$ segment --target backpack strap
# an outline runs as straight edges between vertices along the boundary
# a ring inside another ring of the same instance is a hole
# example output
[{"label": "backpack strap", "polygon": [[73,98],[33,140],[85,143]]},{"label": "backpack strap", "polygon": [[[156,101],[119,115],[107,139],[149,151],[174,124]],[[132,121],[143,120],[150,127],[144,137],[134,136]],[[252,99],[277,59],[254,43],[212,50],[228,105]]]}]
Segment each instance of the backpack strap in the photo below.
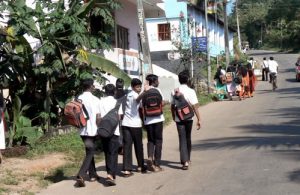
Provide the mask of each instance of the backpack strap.
[{"label": "backpack strap", "polygon": [[82,100],[77,97],[79,96],[76,96],[75,99],[77,101],[81,103],[82,103],[82,108],[86,116],[86,120],[89,120],[89,115],[87,110],[85,106],[82,102]]}]

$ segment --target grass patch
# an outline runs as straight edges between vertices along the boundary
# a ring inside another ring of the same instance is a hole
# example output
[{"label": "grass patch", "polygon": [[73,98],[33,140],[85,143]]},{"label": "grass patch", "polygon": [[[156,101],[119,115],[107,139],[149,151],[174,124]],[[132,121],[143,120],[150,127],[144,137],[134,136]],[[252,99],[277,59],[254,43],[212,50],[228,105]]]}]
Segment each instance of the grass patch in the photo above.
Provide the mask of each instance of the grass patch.
[{"label": "grass patch", "polygon": [[19,184],[18,180],[15,175],[13,175],[11,170],[7,170],[6,173],[5,177],[1,178],[0,182],[1,180],[1,184],[2,183],[6,185],[17,185]]},{"label": "grass patch", "polygon": [[[81,165],[83,159],[85,155],[84,145],[77,131],[75,131],[68,134],[60,135],[56,136],[46,139],[42,140],[31,149],[26,155],[27,158],[33,158],[39,156],[57,152],[65,154],[69,163],[62,166],[53,170],[45,176],[42,174],[37,173],[32,175],[38,178],[40,187],[45,187],[51,183],[56,183],[75,175],[78,171]],[[95,161],[98,162],[103,160],[103,156],[101,143],[100,140],[96,142],[97,152],[95,156]]]},{"label": "grass patch", "polygon": [[216,94],[199,93],[198,93],[197,95],[200,106],[206,105],[207,104],[211,102],[212,102],[216,95]]},{"label": "grass patch", "polygon": [[1,188],[0,186],[0,194],[8,193],[9,191],[9,190],[5,188]]}]

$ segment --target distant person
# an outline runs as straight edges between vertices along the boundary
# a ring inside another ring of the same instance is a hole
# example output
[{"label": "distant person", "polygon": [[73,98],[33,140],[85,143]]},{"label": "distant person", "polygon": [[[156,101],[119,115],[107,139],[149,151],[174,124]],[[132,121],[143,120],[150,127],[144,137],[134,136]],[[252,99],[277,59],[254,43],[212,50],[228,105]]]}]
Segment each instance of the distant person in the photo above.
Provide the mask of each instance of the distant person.
[{"label": "distant person", "polygon": [[140,93],[142,88],[142,82],[136,78],[132,78],[131,85],[132,91],[128,93],[127,98],[125,105],[124,117],[122,122],[123,140],[123,146],[124,150],[123,157],[123,173],[125,177],[129,177],[129,176],[133,175],[132,158],[132,143],[134,146],[135,154],[137,161],[138,169],[137,167],[138,172],[146,173],[147,169],[144,164],[143,139],[142,121],[139,112],[140,102],[142,94]]},{"label": "distant person", "polygon": [[85,79],[80,83],[83,89],[83,93],[77,97],[80,99],[84,105],[89,116],[89,118],[87,121],[87,126],[80,129],[80,135],[85,147],[86,153],[85,157],[79,171],[77,175],[77,184],[80,188],[85,186],[85,180],[98,180],[99,178],[96,171],[95,164],[94,156],[96,149],[95,143],[97,134],[97,129],[96,118],[100,113],[100,99],[92,94],[94,90],[94,83],[93,79]]},{"label": "distant person", "polygon": [[182,167],[183,171],[188,169],[191,162],[191,152],[192,146],[191,139],[191,135],[193,123],[193,118],[183,121],[180,120],[177,113],[176,112],[174,97],[175,93],[179,93],[183,95],[185,99],[192,107],[197,119],[196,122],[197,129],[200,129],[201,125],[200,114],[198,109],[199,107],[198,99],[195,90],[191,89],[187,84],[189,80],[190,76],[188,71],[183,71],[179,73],[178,77],[180,85],[180,86],[173,91],[171,97],[171,111],[173,120],[176,122],[177,129],[179,137],[180,160]]},{"label": "distant person", "polygon": [[[119,139],[120,133],[119,126],[116,127],[116,128],[113,136],[108,138],[101,138],[102,143],[103,145],[103,149],[105,156],[105,161],[107,176],[106,181],[106,185],[111,186],[117,185],[116,184],[116,180],[115,182],[118,166],[118,159]],[[114,85],[112,84],[108,84],[104,87],[105,91],[106,97],[103,97],[100,101],[100,117],[99,121],[101,121],[102,116],[103,117],[111,110],[115,107],[117,103],[117,99],[115,99],[115,92],[116,90]],[[123,113],[122,110],[122,105],[121,105],[118,112],[120,118]]]},{"label": "distant person", "polygon": [[299,56],[295,64],[296,66],[300,66],[300,56]]},{"label": "distant person", "polygon": [[257,80],[255,75],[254,73],[254,69],[252,69],[252,67],[250,63],[248,63],[248,68],[247,66],[248,70],[249,80],[249,85],[248,89],[249,91],[249,95],[250,97],[254,97],[254,93],[256,85],[256,80]]},{"label": "distant person", "polygon": [[6,106],[5,103],[2,93],[0,93],[0,164],[2,163],[3,159],[2,155],[1,150],[4,150],[6,148],[5,143],[5,127],[4,122],[5,124],[4,118],[4,114]]},{"label": "distant person", "polygon": [[267,62],[266,57],[263,58],[262,69],[262,81],[268,81],[269,66],[268,61]]},{"label": "distant person", "polygon": [[256,67],[255,66],[256,62],[253,57],[250,57],[248,61],[248,63],[252,64],[251,65],[251,69],[255,69]]},{"label": "distant person", "polygon": [[216,88],[217,92],[218,100],[222,100],[227,96],[227,92],[226,77],[226,71],[221,67],[223,66],[219,66],[217,69],[217,70],[214,76],[214,79],[216,83]]},{"label": "distant person", "polygon": [[[274,80],[276,76],[277,78],[278,73],[278,69],[279,65],[278,64],[274,59],[274,57],[270,57],[268,62],[269,66],[270,84],[273,80],[273,78]],[[275,83],[275,88],[277,88],[277,83]]]},{"label": "distant person", "polygon": [[[148,158],[147,162],[148,170],[154,172],[162,171],[161,164],[162,151],[163,137],[163,122],[165,119],[163,114],[161,113],[160,115],[156,116],[143,116],[144,124],[145,128],[147,132],[147,141],[148,139],[147,148]],[[147,74],[146,80],[148,83],[150,89],[148,91],[152,89],[154,89],[158,91],[161,96],[163,103],[164,99],[161,91],[158,87],[159,83],[158,76],[153,74],[149,74],[148,76]],[[144,101],[144,98],[141,100]]]}]

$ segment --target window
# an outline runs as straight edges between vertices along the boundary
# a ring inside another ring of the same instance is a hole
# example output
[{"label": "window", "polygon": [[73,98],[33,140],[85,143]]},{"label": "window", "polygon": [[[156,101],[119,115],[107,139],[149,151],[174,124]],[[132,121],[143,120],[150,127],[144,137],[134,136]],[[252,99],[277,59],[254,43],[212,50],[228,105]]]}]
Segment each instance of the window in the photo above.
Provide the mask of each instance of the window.
[{"label": "window", "polygon": [[128,36],[129,38],[129,33],[128,29],[119,25],[117,25],[117,43],[116,47],[119,48],[125,49],[129,49],[129,43]]},{"label": "window", "polygon": [[170,24],[168,23],[164,24],[158,24],[158,37],[159,41],[171,40],[171,37]]}]

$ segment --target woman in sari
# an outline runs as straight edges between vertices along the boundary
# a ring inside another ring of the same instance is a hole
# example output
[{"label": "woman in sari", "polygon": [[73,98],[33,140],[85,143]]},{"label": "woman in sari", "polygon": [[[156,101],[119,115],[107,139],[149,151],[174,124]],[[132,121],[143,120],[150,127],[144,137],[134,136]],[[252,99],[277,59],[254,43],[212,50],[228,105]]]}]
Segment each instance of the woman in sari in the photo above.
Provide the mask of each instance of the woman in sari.
[{"label": "woman in sari", "polygon": [[216,86],[217,94],[219,100],[223,100],[226,96],[227,94],[226,83],[225,70],[223,70],[221,66],[219,66],[215,75],[214,78],[216,82]]},{"label": "woman in sari", "polygon": [[250,97],[249,92],[249,76],[248,71],[246,67],[240,64],[238,68],[238,72],[237,74],[240,78],[241,76],[241,83],[237,90],[239,95],[240,100],[246,99],[245,98],[246,94],[249,98]]},{"label": "woman in sari", "polygon": [[249,84],[249,93],[250,97],[253,97],[254,95],[255,88],[256,84],[256,80],[257,80],[255,75],[254,74],[254,69],[252,68],[250,62],[248,65]]}]

